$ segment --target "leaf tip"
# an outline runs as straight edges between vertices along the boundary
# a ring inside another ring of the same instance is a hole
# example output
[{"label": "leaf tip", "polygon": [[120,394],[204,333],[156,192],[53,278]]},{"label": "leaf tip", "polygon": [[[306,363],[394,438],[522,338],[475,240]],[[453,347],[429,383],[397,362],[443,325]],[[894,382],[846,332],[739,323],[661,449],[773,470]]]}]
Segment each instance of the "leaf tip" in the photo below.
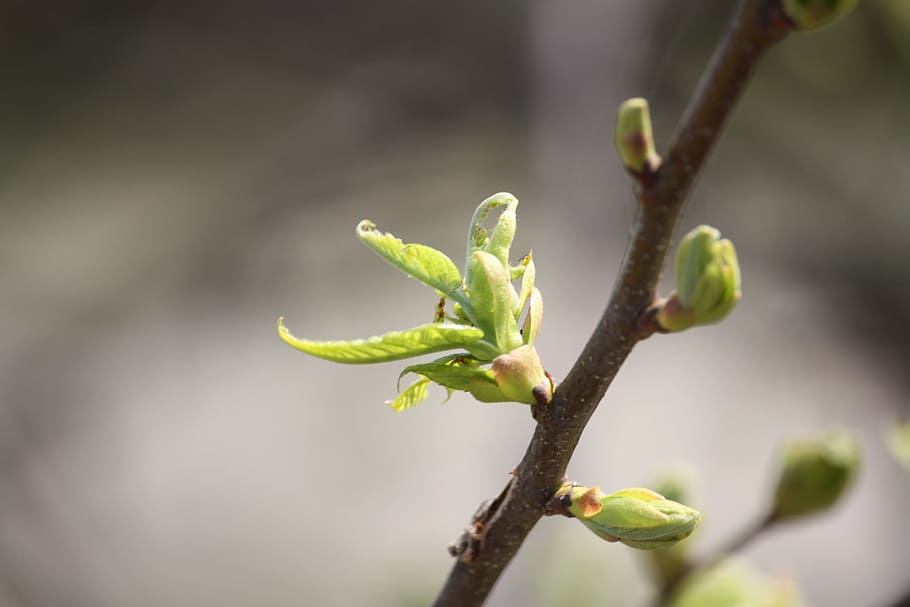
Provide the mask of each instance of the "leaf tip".
[{"label": "leaf tip", "polygon": [[289,335],[289,331],[284,323],[285,317],[282,316],[278,318],[276,325],[276,330],[279,336],[283,339],[288,335]]}]

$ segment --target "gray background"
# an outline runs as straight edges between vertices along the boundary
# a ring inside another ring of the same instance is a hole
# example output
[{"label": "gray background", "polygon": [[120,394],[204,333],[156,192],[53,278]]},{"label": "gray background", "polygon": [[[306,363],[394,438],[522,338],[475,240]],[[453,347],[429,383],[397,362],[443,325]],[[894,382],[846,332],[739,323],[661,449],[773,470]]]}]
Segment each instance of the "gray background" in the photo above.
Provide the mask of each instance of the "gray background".
[{"label": "gray background", "polygon": [[[599,316],[617,269],[636,205],[612,148],[613,110],[624,97],[650,97],[658,140],[665,142],[731,9],[721,1],[424,3],[58,2],[0,3],[0,488],[0,607],[419,605],[429,603],[451,566],[446,549],[480,501],[499,492],[534,428],[525,405],[481,405],[460,394],[442,406],[442,390],[417,409],[396,416],[382,401],[393,396],[399,364],[346,368],[306,357],[279,343],[272,325],[281,314],[297,334],[313,338],[364,337],[431,319],[435,296],[374,256],[355,239],[352,228],[365,216],[404,239],[432,244],[460,260],[466,224],[475,205],[492,192],[509,189],[522,199],[516,252],[533,248],[547,311],[538,349],[556,379],[565,375]],[[847,426],[863,441],[864,469],[850,496],[830,514],[765,535],[745,553],[767,573],[795,577],[811,604],[848,607],[888,605],[910,585],[910,480],[886,454],[881,438],[889,422],[908,408],[910,336],[908,75],[908,10],[902,1],[867,0],[849,20],[822,32],[793,37],[768,55],[708,165],[684,217],[684,228],[711,222],[736,242],[744,274],[744,300],[722,325],[650,339],[636,349],[588,428],[570,468],[571,478],[611,490],[648,483],[679,461],[698,471],[696,504],[705,514],[695,550],[709,551],[759,516],[768,501],[776,449],[786,437]],[[638,553],[599,541],[574,521],[547,519],[537,527],[488,602],[491,606],[643,605],[651,591]]]}]

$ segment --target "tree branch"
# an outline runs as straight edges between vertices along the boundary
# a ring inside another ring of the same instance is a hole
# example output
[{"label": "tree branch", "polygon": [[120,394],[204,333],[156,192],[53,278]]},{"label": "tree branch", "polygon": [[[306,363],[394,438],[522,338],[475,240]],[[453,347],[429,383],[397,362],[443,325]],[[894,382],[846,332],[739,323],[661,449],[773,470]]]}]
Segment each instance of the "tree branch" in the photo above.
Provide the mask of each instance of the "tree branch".
[{"label": "tree branch", "polygon": [[634,345],[649,334],[639,323],[655,299],[657,282],[680,212],[708,154],[764,50],[783,37],[790,29],[775,0],[743,0],[693,97],[661,167],[654,174],[639,180],[637,195],[641,206],[620,273],[600,322],[570,372],[557,389],[549,406],[534,408],[538,423],[521,463],[517,467],[504,498],[476,515],[469,540],[454,544],[463,547],[443,589],[433,605],[437,607],[481,606],[499,577],[543,513],[546,502],[559,487],[571,457],[587,423]]}]

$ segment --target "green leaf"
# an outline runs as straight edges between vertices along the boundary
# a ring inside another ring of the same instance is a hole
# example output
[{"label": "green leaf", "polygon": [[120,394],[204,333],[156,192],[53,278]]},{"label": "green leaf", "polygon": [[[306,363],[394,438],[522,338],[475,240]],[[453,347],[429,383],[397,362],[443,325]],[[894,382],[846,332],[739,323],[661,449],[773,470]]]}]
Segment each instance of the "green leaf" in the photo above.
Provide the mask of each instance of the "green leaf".
[{"label": "green leaf", "polygon": [[471,266],[473,254],[478,251],[486,251],[490,244],[490,237],[487,231],[482,225],[485,220],[494,209],[502,207],[510,207],[514,210],[519,201],[512,194],[505,192],[499,192],[489,197],[480,203],[475,211],[470,224],[467,241],[464,283],[469,285],[471,281]]},{"label": "green leaf", "polygon": [[436,360],[429,363],[410,365],[401,372],[402,377],[408,373],[414,373],[428,378],[432,381],[453,390],[470,391],[477,382],[496,384],[492,371],[475,366],[478,362],[460,355],[455,355]]},{"label": "green leaf", "polygon": [[510,280],[515,280],[519,278],[523,278],[528,265],[532,260],[532,254],[530,251],[528,254],[521,258],[516,266],[510,266]]},{"label": "green leaf", "polygon": [[370,220],[363,220],[357,225],[356,232],[361,241],[390,263],[414,278],[432,287],[441,293],[456,301],[463,302],[464,298],[462,294],[457,292],[462,283],[462,277],[457,267],[444,253],[423,244],[406,244],[390,233],[381,233]]},{"label": "green leaf", "polygon": [[526,344],[533,346],[539,334],[542,321],[543,309],[543,302],[541,293],[535,286],[531,291],[527,314],[523,325],[522,338]]},{"label": "green leaf", "polygon": [[515,208],[519,202],[514,197],[505,210],[503,210],[490,236],[489,242],[487,246],[487,251],[495,256],[501,262],[504,267],[509,268],[509,258],[511,245],[514,238],[517,226],[517,218]]},{"label": "green leaf", "polygon": [[369,338],[346,341],[315,341],[298,338],[291,334],[280,317],[277,326],[278,335],[289,345],[308,354],[334,362],[356,364],[385,362],[418,356],[425,354],[465,347],[482,339],[483,331],[475,327],[450,323],[430,323],[405,331],[387,333],[383,335]]},{"label": "green leaf", "polygon": [[477,325],[483,329],[488,341],[492,341],[501,353],[509,352],[523,343],[513,312],[512,289],[508,271],[494,255],[479,250],[473,254],[471,261],[471,271],[472,281],[469,287],[469,297],[472,304]]},{"label": "green leaf", "polygon": [[386,403],[397,412],[402,412],[418,404],[427,398],[430,380],[424,377],[420,377],[403,391],[392,401],[386,401]]},{"label": "green leaf", "polygon": [[510,278],[514,280],[520,276],[522,279],[522,283],[517,305],[514,311],[516,319],[519,317],[527,302],[533,288],[536,275],[535,267],[532,256],[532,253],[528,253],[520,262],[518,266],[512,269]]}]

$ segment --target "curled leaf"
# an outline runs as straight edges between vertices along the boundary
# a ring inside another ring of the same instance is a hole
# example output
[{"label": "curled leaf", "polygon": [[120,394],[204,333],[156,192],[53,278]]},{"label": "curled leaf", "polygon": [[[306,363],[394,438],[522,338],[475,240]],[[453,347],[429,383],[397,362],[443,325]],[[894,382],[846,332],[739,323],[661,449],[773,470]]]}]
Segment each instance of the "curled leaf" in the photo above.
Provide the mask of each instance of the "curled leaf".
[{"label": "curled leaf", "polygon": [[[536,271],[531,251],[520,262],[518,267],[512,269],[511,278],[514,280],[520,276],[522,279],[521,289],[519,295],[518,302],[514,311],[516,320],[520,315],[527,302],[533,288],[536,275]],[[516,276],[516,270],[520,270],[520,274]]]},{"label": "curled leaf", "polygon": [[530,251],[528,254],[521,258],[516,266],[510,266],[510,280],[515,280],[519,278],[523,278],[527,267],[532,259],[532,255]]},{"label": "curled leaf", "polygon": [[512,298],[513,292],[507,268],[502,265],[497,258],[488,252],[478,251],[473,254],[471,260],[471,282],[468,286],[468,294],[473,307],[476,324],[484,330],[487,340],[493,342],[500,352],[508,352],[521,345],[522,341],[514,315]]},{"label": "curled leaf", "polygon": [[414,373],[428,378],[432,381],[449,389],[469,392],[482,402],[502,402],[508,400],[498,388],[492,371],[478,367],[478,361],[458,356],[454,356],[427,363],[412,365],[403,370],[402,375],[409,373]]},{"label": "curled leaf", "polygon": [[390,263],[414,278],[434,288],[441,293],[456,301],[463,302],[464,298],[458,291],[462,283],[462,277],[456,265],[443,253],[431,247],[420,244],[406,244],[390,233],[381,233],[371,221],[363,220],[357,225],[356,232],[361,241]]},{"label": "curled leaf", "polygon": [[[505,192],[499,192],[489,197],[480,203],[473,214],[468,233],[464,281],[466,285],[471,283],[471,262],[473,254],[478,251],[489,251],[491,244],[490,235],[482,224],[493,210],[502,207],[510,208],[514,211],[519,201],[512,194]],[[497,238],[500,246],[505,232],[501,231]],[[507,258],[505,264],[509,264]],[[514,237],[514,228],[512,233]]]},{"label": "curled leaf", "polygon": [[487,248],[488,252],[495,256],[501,262],[504,267],[509,268],[509,257],[511,245],[514,238],[517,226],[517,219],[515,208],[517,205],[517,200],[513,200],[501,214],[493,231],[490,236],[490,240]]},{"label": "curled leaf", "polygon": [[429,379],[425,377],[420,377],[403,391],[392,401],[385,401],[389,406],[397,412],[402,412],[418,404],[427,398],[428,394]]},{"label": "curled leaf", "polygon": [[314,356],[335,362],[353,364],[374,363],[391,361],[468,346],[482,339],[484,331],[472,326],[449,323],[430,323],[405,331],[392,332],[370,338],[345,341],[316,341],[299,338],[291,334],[280,317],[277,324],[277,331],[282,340],[294,348]]},{"label": "curled leaf", "polygon": [[543,313],[543,302],[541,293],[536,287],[532,288],[529,300],[528,311],[522,329],[522,338],[526,344],[533,346],[540,331]]}]

